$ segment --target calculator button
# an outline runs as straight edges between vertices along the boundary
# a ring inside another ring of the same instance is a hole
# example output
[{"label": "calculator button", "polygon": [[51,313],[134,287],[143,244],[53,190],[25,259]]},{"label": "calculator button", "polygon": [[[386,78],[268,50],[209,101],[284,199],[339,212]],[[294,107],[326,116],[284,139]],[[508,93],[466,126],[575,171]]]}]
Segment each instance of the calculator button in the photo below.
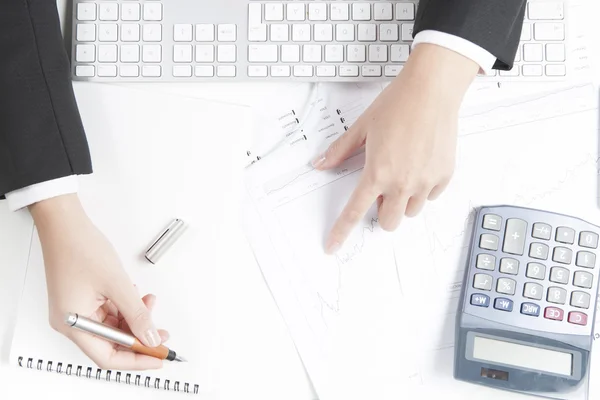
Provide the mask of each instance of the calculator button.
[{"label": "calculator button", "polygon": [[551,238],[552,228],[550,225],[543,223],[535,223],[533,226],[532,233],[532,237],[539,239],[548,240]]},{"label": "calculator button", "polygon": [[503,258],[500,260],[500,264],[499,271],[502,273],[510,274],[515,276],[518,272],[519,266],[519,261],[515,259],[511,258]]},{"label": "calculator button", "polygon": [[547,307],[545,310],[544,316],[545,318],[560,321],[562,321],[564,316],[564,312],[562,309],[554,307]]},{"label": "calculator button", "polygon": [[572,260],[572,250],[564,247],[555,247],[553,253],[553,258],[552,256],[553,261],[560,263],[566,264],[570,264]]},{"label": "calculator button", "polygon": [[537,279],[541,280],[545,279],[545,274],[546,268],[543,264],[537,263],[528,263],[526,271],[526,276],[533,279]]},{"label": "calculator button", "polygon": [[551,287],[548,289],[547,300],[548,302],[560,304],[565,304],[566,301],[567,293],[565,289],[557,287]]},{"label": "calculator button", "polygon": [[549,280],[556,283],[567,284],[569,281],[569,272],[570,271],[565,268],[561,267],[553,267],[550,271],[550,276]]},{"label": "calculator button", "polygon": [[490,275],[482,274],[475,274],[474,277],[473,287],[477,289],[490,291],[492,287],[492,278]]},{"label": "calculator button", "polygon": [[540,307],[538,304],[526,302],[521,304],[521,313],[525,315],[534,316],[539,316],[540,311]]},{"label": "calculator button", "polygon": [[556,235],[555,238],[556,242],[564,243],[569,244],[573,244],[575,239],[575,232],[573,229],[566,227],[558,227],[556,231]]},{"label": "calculator button", "polygon": [[579,246],[583,247],[592,248],[596,249],[598,245],[598,241],[599,237],[597,233],[584,231],[580,233],[579,240]]},{"label": "calculator button", "polygon": [[533,258],[546,260],[548,256],[549,248],[547,245],[540,243],[531,243],[529,252],[529,256]]},{"label": "calculator button", "polygon": [[510,295],[514,295],[516,286],[516,281],[512,279],[506,278],[498,278],[497,283],[496,292]]},{"label": "calculator button", "polygon": [[524,252],[527,224],[524,220],[512,218],[507,220],[503,248],[503,252],[511,254],[522,255]]},{"label": "calculator button", "polygon": [[581,308],[585,308],[585,309],[589,308],[590,300],[590,296],[588,293],[579,291],[575,291],[571,293],[571,298],[570,305],[576,307]]},{"label": "calculator button", "polygon": [[513,308],[513,301],[509,299],[503,298],[496,298],[494,302],[494,308],[499,310],[511,312]]},{"label": "calculator button", "polygon": [[587,316],[585,313],[577,312],[573,311],[568,314],[568,322],[579,325],[581,325],[585,326],[587,323]]},{"label": "calculator button", "polygon": [[499,240],[498,236],[491,234],[482,234],[480,240],[480,248],[494,251],[498,249],[498,244]]},{"label": "calculator button", "polygon": [[585,251],[581,251],[577,253],[576,260],[576,265],[581,267],[590,268],[594,268],[595,266],[595,261],[596,257],[594,253],[589,252]]},{"label": "calculator button", "polygon": [[490,299],[489,296],[482,294],[476,293],[471,295],[471,304],[475,306],[482,307],[488,307]]},{"label": "calculator button", "polygon": [[495,256],[487,254],[481,254],[477,255],[476,268],[481,269],[493,271],[495,268],[495,263],[496,259]]},{"label": "calculator button", "polygon": [[491,230],[500,231],[502,218],[500,216],[493,214],[485,214],[483,220],[483,228]]},{"label": "calculator button", "polygon": [[584,288],[592,288],[593,278],[592,274],[589,273],[584,271],[576,271],[574,275],[573,281],[573,285],[576,286]]},{"label": "calculator button", "polygon": [[529,282],[524,285],[524,289],[523,296],[531,299],[540,300],[542,299],[543,291],[543,289],[541,285],[534,283]]}]

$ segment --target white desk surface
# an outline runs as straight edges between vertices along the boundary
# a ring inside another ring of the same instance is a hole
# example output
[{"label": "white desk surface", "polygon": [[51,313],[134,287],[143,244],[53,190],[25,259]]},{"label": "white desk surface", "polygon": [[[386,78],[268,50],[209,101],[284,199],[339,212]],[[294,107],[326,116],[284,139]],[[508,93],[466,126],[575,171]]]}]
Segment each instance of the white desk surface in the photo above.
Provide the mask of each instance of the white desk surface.
[{"label": "white desk surface", "polygon": [[[167,397],[173,398],[172,394],[154,390],[142,390],[124,385],[105,384],[92,382],[82,379],[71,378],[59,379],[53,374],[22,369],[7,364],[13,330],[17,312],[17,300],[20,296],[33,226],[30,216],[27,212],[9,213],[4,202],[0,202],[0,398],[12,398],[4,395],[13,395],[28,399],[44,398],[50,394],[65,399],[80,398],[82,394],[91,399],[103,399],[113,396],[117,398],[125,397],[150,399]],[[249,283],[255,285],[248,290],[255,295],[252,305],[262,311],[262,320],[274,328],[266,333],[272,336],[264,338],[261,342],[275,344],[266,351],[289,355],[289,369],[297,372],[296,384],[290,387],[291,392],[286,398],[315,399],[292,342],[285,332],[285,327],[260,276],[256,275]],[[253,97],[266,90],[280,90],[281,86],[269,84],[259,86],[255,84],[227,85],[212,84],[210,85],[166,85],[158,89],[200,98],[251,104]],[[600,43],[594,43],[593,56],[595,63],[595,83],[600,85]],[[68,0],[58,0],[59,11],[64,22]],[[251,382],[253,369],[249,368],[242,384],[246,385]],[[590,28],[595,32],[591,37],[600,38],[600,28],[595,24]],[[260,392],[253,392],[250,384],[247,398],[257,398]],[[593,14],[600,15],[600,4],[595,4],[596,10]],[[248,357],[256,357],[256,350],[249,350]],[[298,387],[303,388],[298,394]]]}]

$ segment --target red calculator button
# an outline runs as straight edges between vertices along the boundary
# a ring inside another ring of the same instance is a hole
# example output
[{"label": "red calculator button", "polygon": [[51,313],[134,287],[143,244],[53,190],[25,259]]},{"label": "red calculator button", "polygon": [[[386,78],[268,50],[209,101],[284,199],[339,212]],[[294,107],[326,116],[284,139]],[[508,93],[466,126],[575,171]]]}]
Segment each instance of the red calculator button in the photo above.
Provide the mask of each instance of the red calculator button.
[{"label": "red calculator button", "polygon": [[555,320],[562,321],[564,316],[564,312],[562,309],[554,307],[548,307],[545,309],[544,316],[545,318]]},{"label": "red calculator button", "polygon": [[568,322],[579,325],[581,325],[585,326],[587,323],[587,316],[585,313],[579,312],[570,312],[568,315]]}]

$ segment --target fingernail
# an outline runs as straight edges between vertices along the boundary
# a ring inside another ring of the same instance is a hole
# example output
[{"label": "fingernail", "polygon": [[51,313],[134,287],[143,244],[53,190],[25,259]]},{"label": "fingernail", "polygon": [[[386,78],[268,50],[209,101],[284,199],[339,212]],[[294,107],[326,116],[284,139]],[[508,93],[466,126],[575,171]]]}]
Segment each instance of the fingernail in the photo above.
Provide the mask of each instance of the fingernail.
[{"label": "fingernail", "polygon": [[326,251],[328,254],[332,254],[337,252],[340,248],[340,243],[333,241],[335,242],[328,243],[326,247]]},{"label": "fingernail", "polygon": [[161,341],[160,335],[156,329],[150,329],[146,331],[145,336],[147,343],[146,345],[150,347],[155,347],[159,345],[160,345]]},{"label": "fingernail", "polygon": [[315,159],[312,163],[313,167],[316,168],[317,168],[321,166],[325,163],[326,159],[326,157],[322,155],[322,156],[319,157]]}]

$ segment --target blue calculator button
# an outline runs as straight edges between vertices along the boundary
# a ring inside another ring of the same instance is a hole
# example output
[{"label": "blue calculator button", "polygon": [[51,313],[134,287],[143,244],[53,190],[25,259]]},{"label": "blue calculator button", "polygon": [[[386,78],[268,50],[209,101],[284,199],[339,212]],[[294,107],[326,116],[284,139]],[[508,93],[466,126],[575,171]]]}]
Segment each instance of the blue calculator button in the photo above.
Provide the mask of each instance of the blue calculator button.
[{"label": "blue calculator button", "polygon": [[539,316],[540,312],[540,307],[538,304],[526,302],[527,303],[522,303],[521,308],[521,313],[525,315],[534,316]]},{"label": "blue calculator button", "polygon": [[489,296],[482,294],[474,293],[476,294],[472,294],[471,299],[471,304],[476,306],[483,307],[488,307],[489,305],[490,300]]},{"label": "blue calculator button", "polygon": [[509,299],[505,298],[496,298],[494,302],[494,308],[499,310],[511,312],[513,308],[513,301]]}]

